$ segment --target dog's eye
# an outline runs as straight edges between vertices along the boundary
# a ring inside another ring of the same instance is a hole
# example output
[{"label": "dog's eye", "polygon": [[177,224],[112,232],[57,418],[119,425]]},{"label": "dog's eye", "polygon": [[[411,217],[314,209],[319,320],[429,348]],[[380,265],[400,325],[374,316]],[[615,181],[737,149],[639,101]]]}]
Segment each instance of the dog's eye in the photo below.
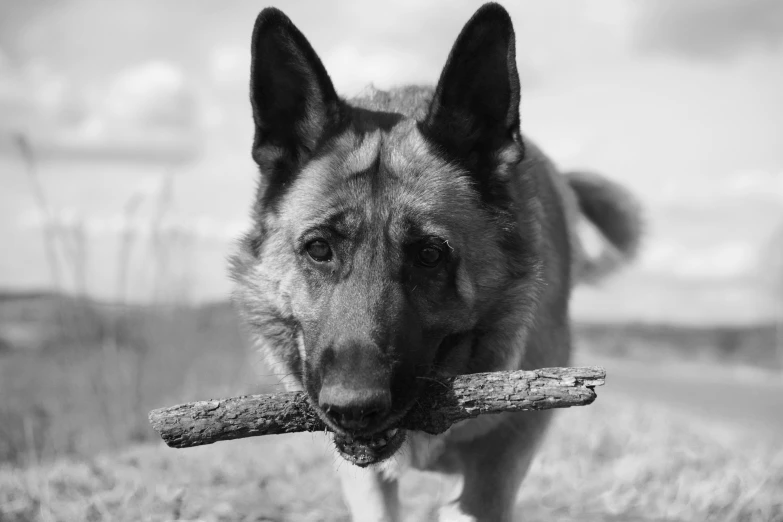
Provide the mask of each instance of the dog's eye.
[{"label": "dog's eye", "polygon": [[322,262],[329,261],[332,256],[332,251],[326,241],[317,238],[306,245],[306,250],[309,256],[314,260],[318,262]]},{"label": "dog's eye", "polygon": [[419,250],[417,257],[417,261],[420,265],[431,268],[437,266],[441,260],[442,256],[442,252],[438,248],[430,246],[425,246]]}]

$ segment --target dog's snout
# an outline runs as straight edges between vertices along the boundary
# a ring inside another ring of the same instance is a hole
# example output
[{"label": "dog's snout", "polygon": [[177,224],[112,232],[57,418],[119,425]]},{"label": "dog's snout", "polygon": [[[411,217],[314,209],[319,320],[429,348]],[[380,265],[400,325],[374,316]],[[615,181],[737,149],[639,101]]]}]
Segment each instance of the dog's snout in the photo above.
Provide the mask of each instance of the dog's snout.
[{"label": "dog's snout", "polygon": [[322,387],[319,397],[319,406],[336,424],[349,431],[356,431],[368,429],[381,422],[389,413],[391,406],[391,396],[389,391],[383,388],[355,389],[349,389],[340,384],[335,384]]}]

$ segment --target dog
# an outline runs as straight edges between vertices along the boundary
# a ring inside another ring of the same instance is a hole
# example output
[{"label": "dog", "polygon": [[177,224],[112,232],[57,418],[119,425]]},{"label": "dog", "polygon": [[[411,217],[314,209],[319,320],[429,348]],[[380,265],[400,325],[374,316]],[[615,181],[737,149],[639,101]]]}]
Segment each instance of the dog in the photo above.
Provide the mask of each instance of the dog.
[{"label": "dog", "polygon": [[[441,520],[509,521],[517,493],[551,416],[549,412],[491,415],[459,423],[439,437],[396,428],[399,422],[416,402],[426,380],[436,377],[479,372],[566,366],[570,359],[569,296],[575,282],[596,281],[630,260],[638,250],[642,227],[638,202],[621,186],[591,172],[560,173],[544,153],[520,133],[520,91],[512,22],[504,7],[490,2],[479,9],[459,34],[435,88],[405,87],[385,92],[372,89],[349,102],[337,95],[326,69],[305,37],[281,11],[270,7],[260,12],[253,30],[250,97],[255,128],[251,154],[260,171],[250,228],[232,259],[231,271],[235,284],[234,299],[258,349],[290,390],[303,390],[332,432],[336,453],[353,464],[343,488],[354,521],[398,521],[397,479],[405,466],[459,474],[462,489],[455,500],[440,509]],[[589,221],[605,238],[603,254],[589,257],[577,233],[577,224]]]}]

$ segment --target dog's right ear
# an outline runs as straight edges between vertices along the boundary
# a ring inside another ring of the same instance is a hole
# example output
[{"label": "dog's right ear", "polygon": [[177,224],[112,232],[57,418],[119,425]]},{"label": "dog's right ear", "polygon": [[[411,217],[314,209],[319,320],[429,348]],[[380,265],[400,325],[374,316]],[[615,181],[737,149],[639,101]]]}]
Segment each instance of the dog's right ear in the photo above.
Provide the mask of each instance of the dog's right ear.
[{"label": "dog's right ear", "polygon": [[258,15],[252,36],[250,94],[255,128],[252,155],[263,174],[278,177],[291,173],[308,158],[331,129],[340,124],[341,102],[322,63],[305,37],[284,13],[274,8],[266,8]]}]

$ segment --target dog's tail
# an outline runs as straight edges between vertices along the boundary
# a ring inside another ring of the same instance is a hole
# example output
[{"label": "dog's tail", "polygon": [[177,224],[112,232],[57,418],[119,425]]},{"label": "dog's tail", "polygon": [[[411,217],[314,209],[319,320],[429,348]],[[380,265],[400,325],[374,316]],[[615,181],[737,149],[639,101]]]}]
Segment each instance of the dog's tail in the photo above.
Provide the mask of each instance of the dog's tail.
[{"label": "dog's tail", "polygon": [[599,254],[594,256],[587,255],[582,247],[576,254],[578,258],[575,267],[576,271],[575,278],[577,282],[592,283],[597,282],[634,258],[640,247],[643,224],[641,206],[635,196],[622,186],[594,173],[579,171],[565,173],[566,178],[576,197],[580,212],[601,234],[605,240]]}]

